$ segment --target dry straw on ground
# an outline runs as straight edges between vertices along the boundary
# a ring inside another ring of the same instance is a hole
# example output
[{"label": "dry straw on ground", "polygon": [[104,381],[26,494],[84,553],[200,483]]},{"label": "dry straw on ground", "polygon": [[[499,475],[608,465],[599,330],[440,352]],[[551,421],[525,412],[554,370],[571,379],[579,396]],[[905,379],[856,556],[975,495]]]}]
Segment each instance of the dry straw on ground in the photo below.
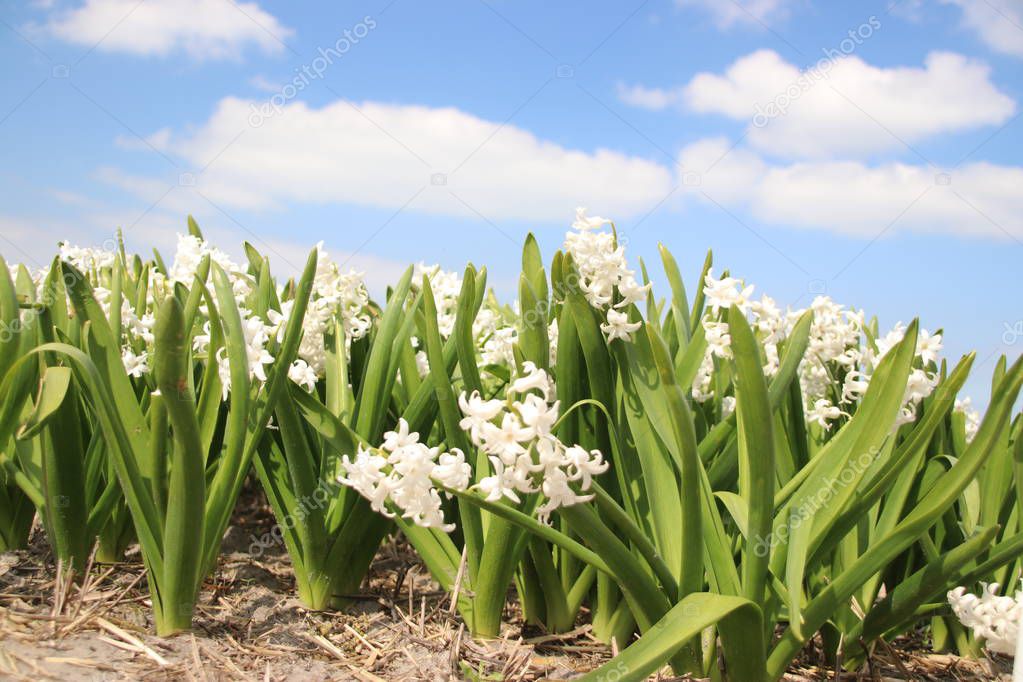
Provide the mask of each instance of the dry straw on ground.
[{"label": "dry straw on ground", "polygon": [[[257,494],[247,494],[240,505],[215,576],[205,583],[193,632],[167,639],[153,637],[143,570],[136,554],[115,566],[92,566],[87,579],[79,585],[54,568],[41,534],[37,532],[29,550],[0,554],[0,678],[16,680],[354,680],[373,681],[474,679],[492,681],[568,679],[605,661],[613,652],[590,636],[586,625],[555,637],[523,626],[518,613],[510,609],[502,638],[488,643],[472,641],[450,607],[450,597],[433,583],[412,552],[398,540],[383,545],[366,585],[346,613],[309,612],[294,597],[290,567],[282,547],[270,547],[258,558],[248,554],[249,543],[272,527],[273,521]],[[842,674],[842,680],[922,680],[963,681],[1008,679],[1009,664],[1004,660],[975,661],[928,653],[924,641],[898,640],[894,646],[875,653],[868,670],[858,675]],[[810,650],[786,681],[840,679]],[[659,679],[674,679],[666,668]]]}]

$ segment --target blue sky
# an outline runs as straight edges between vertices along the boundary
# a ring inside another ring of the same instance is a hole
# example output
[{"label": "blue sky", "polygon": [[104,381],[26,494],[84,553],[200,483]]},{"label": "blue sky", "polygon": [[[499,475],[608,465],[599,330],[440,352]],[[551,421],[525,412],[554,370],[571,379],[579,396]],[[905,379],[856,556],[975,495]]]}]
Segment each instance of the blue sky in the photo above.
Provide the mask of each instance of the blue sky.
[{"label": "blue sky", "polygon": [[656,291],[666,291],[657,269],[656,243],[668,244],[692,280],[707,248],[714,248],[715,262],[785,304],[806,305],[818,291],[877,315],[885,326],[919,315],[928,329],[943,328],[949,357],[977,348],[978,368],[969,388],[980,404],[997,354],[1018,355],[1023,339],[1020,262],[1023,240],[1023,0],[963,0],[839,3],[784,0],[652,0],[628,3],[519,1],[290,3],[223,0],[78,0],[5,3],[0,11],[0,61],[6,87],[0,91],[0,249],[8,260],[43,263],[61,238],[99,246],[120,226],[133,247],[171,252],[187,212],[194,213],[211,239],[231,251],[247,238],[288,271],[317,240],[379,288],[411,261],[437,262],[452,270],[470,261],[489,266],[498,293],[511,297],[522,237],[533,230],[548,257],[558,246],[578,204],[614,219],[634,259],[642,256],[652,268]]}]

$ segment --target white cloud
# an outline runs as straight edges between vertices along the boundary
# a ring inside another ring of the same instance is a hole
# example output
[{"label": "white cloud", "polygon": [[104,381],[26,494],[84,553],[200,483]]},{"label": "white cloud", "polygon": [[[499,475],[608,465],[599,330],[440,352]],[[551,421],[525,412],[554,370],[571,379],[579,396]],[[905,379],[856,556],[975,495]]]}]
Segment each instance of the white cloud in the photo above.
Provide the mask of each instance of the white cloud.
[{"label": "white cloud", "polygon": [[800,162],[787,165],[770,165],[747,149],[729,150],[729,142],[722,137],[700,141],[684,149],[679,159],[687,169],[712,168],[701,176],[699,185],[687,188],[691,196],[725,205],[745,207],[755,218],[778,225],[829,230],[872,239],[890,225],[888,232],[948,233],[963,236],[1023,240],[1023,197],[1018,190],[1023,184],[1023,169],[981,162],[964,165],[939,178],[940,171],[927,166],[887,163],[873,166],[851,161]]},{"label": "white cloud", "polygon": [[[338,101],[319,109],[295,102],[264,119],[260,127],[247,127],[257,102],[227,97],[204,124],[171,135],[167,145],[182,158],[181,168],[202,169],[195,187],[176,187],[160,201],[160,208],[181,215],[197,206],[219,216],[206,199],[226,210],[279,210],[290,204],[352,204],[486,219],[498,223],[512,218],[563,223],[572,206],[589,205],[597,212],[624,220],[643,213],[661,202],[681,180],[684,195],[729,206],[780,227],[820,229],[871,239],[893,221],[892,232],[904,230],[985,238],[1023,237],[1023,168],[972,162],[951,171],[951,184],[937,180],[938,171],[926,165],[818,160],[778,163],[747,145],[733,148],[725,138],[703,139],[681,150],[679,165],[692,175],[681,177],[666,165],[605,150],[571,150],[510,125],[500,126],[454,109]],[[136,177],[108,167],[97,172],[97,178],[141,199],[146,206],[166,193],[173,180]],[[434,174],[446,174],[446,184],[431,183]]]},{"label": "white cloud", "polygon": [[[787,158],[825,158],[847,155],[858,157],[895,149],[938,134],[1004,123],[1017,110],[1014,100],[991,83],[989,67],[982,62],[948,52],[929,53],[922,67],[875,67],[854,56],[841,56],[833,61],[823,60],[804,73],[771,50],[760,50],[736,60],[723,74],[699,73],[685,87],[683,94],[686,105],[696,112],[721,114],[738,121],[750,121],[747,131],[750,144],[763,152]],[[631,99],[639,104],[672,101],[672,91],[643,90]]]},{"label": "white cloud", "polygon": [[684,7],[697,7],[709,13],[720,28],[728,28],[734,25],[757,25],[785,17],[788,13],[788,6],[791,0],[677,0],[678,5]]},{"label": "white cloud", "polygon": [[[228,97],[220,102],[211,118],[195,130],[171,136],[169,147],[193,169],[207,168],[198,178],[198,189],[211,200],[226,207],[255,210],[280,208],[292,201],[315,203],[351,203],[397,210],[408,204],[408,209],[439,214],[477,217],[477,213],[495,222],[511,219],[565,221],[577,204],[587,205],[603,213],[624,217],[648,210],[671,191],[673,172],[657,163],[606,149],[587,151],[572,149],[539,138],[522,129],[477,118],[457,109],[339,101],[317,109],[296,101],[275,112],[255,113],[261,103]],[[262,124],[252,128],[250,120]]]},{"label": "white cloud", "polygon": [[1023,58],[1023,4],[1023,0],[997,0],[993,2],[989,0],[942,0],[943,4],[952,4],[961,8],[963,26],[977,33],[981,40],[998,52]]},{"label": "white cloud", "polygon": [[725,138],[706,138],[698,141],[684,148],[679,157],[680,164],[687,172],[695,173],[699,184],[686,189],[706,192],[717,201],[723,203],[742,203],[749,197],[750,189],[762,182],[768,165],[754,153],[744,148],[732,148]]},{"label": "white cloud", "polygon": [[628,85],[620,82],[617,86],[618,99],[624,103],[635,107],[654,111],[658,111],[673,107],[680,106],[684,100],[684,88],[678,88],[670,89],[648,88],[642,85]]},{"label": "white cloud", "polygon": [[195,59],[237,59],[244,48],[251,44],[271,53],[283,50],[282,41],[293,35],[292,29],[285,27],[273,16],[253,2],[230,2],[218,0],[87,0],[82,6],[53,14],[44,27],[49,33],[68,42],[102,51],[161,56],[182,52]]}]

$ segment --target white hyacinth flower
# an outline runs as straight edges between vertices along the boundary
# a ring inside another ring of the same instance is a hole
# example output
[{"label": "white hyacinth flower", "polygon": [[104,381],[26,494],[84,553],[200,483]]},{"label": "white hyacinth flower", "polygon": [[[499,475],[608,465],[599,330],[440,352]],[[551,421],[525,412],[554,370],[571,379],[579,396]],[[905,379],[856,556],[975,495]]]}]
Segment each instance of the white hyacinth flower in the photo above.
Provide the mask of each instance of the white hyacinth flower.
[{"label": "white hyacinth flower", "polygon": [[[1017,657],[1017,668],[1019,667],[1019,653],[1023,615],[1023,592],[1017,592],[1015,596],[998,596],[999,584],[982,584],[983,590],[979,597],[966,591],[965,587],[958,587],[948,592],[947,599],[957,617],[964,626],[971,629],[976,637],[984,639],[987,648],[994,652]],[[1017,669],[1017,678],[1022,670]]]},{"label": "white hyacinth flower", "polygon": [[573,229],[582,231],[598,229],[606,225],[612,222],[608,219],[597,216],[588,216],[586,207],[577,207],[575,220],[572,225]]},{"label": "white hyacinth flower", "polygon": [[712,269],[708,269],[704,281],[704,290],[706,304],[715,315],[721,310],[726,310],[734,304],[744,311],[749,305],[749,299],[754,289],[753,285],[745,286],[743,282],[733,277],[713,278]]},{"label": "white hyacinth flower", "polygon": [[129,348],[122,349],[122,362],[126,371],[129,376],[137,378],[141,377],[143,374],[148,373],[150,369],[147,363],[148,352],[143,352],[137,355]]},{"label": "white hyacinth flower", "polygon": [[625,341],[631,341],[633,333],[643,326],[641,322],[630,323],[627,314],[610,308],[607,313],[607,322],[600,325],[601,329],[607,337],[608,342],[618,339]]},{"label": "white hyacinth flower", "polygon": [[578,208],[573,226],[576,231],[567,233],[563,248],[571,255],[580,277],[578,287],[592,307],[606,313],[607,323],[601,326],[609,342],[617,338],[627,341],[631,340],[631,335],[638,327],[628,321],[627,313],[621,310],[646,299],[651,285],[640,285],[633,270],[628,269],[623,246],[619,245],[613,233],[597,231],[603,226],[611,223],[609,219],[586,216],[586,208]]},{"label": "white hyacinth flower", "polygon": [[310,392],[314,390],[317,382],[317,376],[314,370],[303,359],[296,359],[289,369],[288,374],[289,379]]},{"label": "white hyacinth flower", "polygon": [[842,416],[849,416],[828,400],[821,398],[815,401],[811,409],[806,412],[806,418],[808,422],[814,422],[820,425],[823,429],[828,430],[831,428],[830,422],[835,420]]},{"label": "white hyacinth flower", "polygon": [[418,433],[411,430],[405,419],[400,419],[396,430],[385,433],[385,441],[379,450],[360,448],[354,459],[343,456],[341,466],[343,473],[337,481],[354,489],[371,502],[372,509],[389,517],[395,516],[387,506],[391,505],[401,510],[401,516],[420,526],[451,532],[456,526],[444,522],[441,499],[437,484],[449,490],[466,490],[471,480],[471,467],[465,461],[464,453],[457,449],[443,453],[420,442]]},{"label": "white hyacinth flower", "polygon": [[559,416],[559,401],[553,399],[554,387],[546,372],[531,362],[524,362],[519,375],[506,390],[506,401],[482,401],[477,394],[460,396],[459,403],[466,417],[461,423],[475,445],[488,454],[492,469],[491,474],[482,478],[473,486],[489,501],[506,499],[518,504],[520,493],[541,493],[543,498],[537,509],[538,520],[547,524],[551,513],[560,507],[565,507],[592,499],[587,493],[594,477],[606,471],[609,465],[598,450],[589,451],[579,446],[566,447],[551,431]]},{"label": "white hyacinth flower", "polygon": [[469,431],[471,436],[475,441],[480,439],[482,426],[500,414],[503,409],[503,403],[498,400],[483,400],[478,391],[474,391],[471,395],[467,396],[464,392],[459,396],[459,406],[465,417],[461,420],[459,425],[462,430]]},{"label": "white hyacinth flower", "polygon": [[535,389],[540,391],[543,396],[549,400],[552,394],[552,384],[545,370],[539,368],[531,361],[527,361],[523,364],[522,373],[519,378],[514,381],[508,389],[508,393],[523,394]]}]

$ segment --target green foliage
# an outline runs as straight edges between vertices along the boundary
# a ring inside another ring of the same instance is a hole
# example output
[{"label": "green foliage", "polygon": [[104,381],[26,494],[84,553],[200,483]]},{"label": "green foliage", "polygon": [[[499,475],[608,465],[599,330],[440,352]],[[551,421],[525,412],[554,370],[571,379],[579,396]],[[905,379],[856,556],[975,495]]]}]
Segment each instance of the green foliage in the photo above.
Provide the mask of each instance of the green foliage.
[{"label": "green foliage", "polygon": [[[23,546],[36,513],[59,560],[81,572],[98,543],[101,558],[116,558],[128,542],[137,540],[147,570],[157,631],[164,635],[189,628],[200,585],[213,568],[240,489],[252,468],[262,485],[293,563],[300,599],[313,610],[342,606],[359,587],[383,538],[402,531],[443,589],[458,592],[455,606],[475,636],[499,637],[509,589],[514,587],[528,622],[558,633],[572,629],[587,611],[596,635],[623,648],[620,655],[584,679],[642,679],[668,663],[679,674],[716,677],[719,645],[729,680],[777,680],[818,634],[828,657],[855,671],[879,642],[929,623],[936,648],[976,654],[978,645],[942,604],[950,587],[1016,581],[1023,566],[1023,421],[1014,409],[1023,383],[1023,359],[997,363],[988,409],[975,433],[955,401],[975,361],[971,354],[950,368],[920,353],[928,338],[915,321],[882,348],[875,323],[862,325],[873,363],[868,387],[848,398],[850,371],[839,363],[825,366],[831,417],[814,419],[805,381],[820,338],[814,309],[790,317],[780,339],[743,305],[722,306],[712,294],[710,253],[694,286],[687,290],[674,256],[660,248],[669,298],[648,295],[644,309],[617,291],[600,304],[571,252],[557,252],[548,269],[532,235],[523,248],[518,312],[497,304],[484,271],[469,265],[455,287],[408,268],[382,304],[364,303],[365,327],[356,329],[343,306],[329,310],[318,329],[323,361],[310,383],[299,385],[290,372],[302,369],[325,266],[314,251],[297,281],[275,282],[267,258],[246,244],[247,269],[233,268],[208,254],[197,262],[191,282],[171,281],[166,263],[117,254],[90,269],[57,259],[39,282],[0,265],[0,550]],[[519,500],[486,498],[478,484],[495,472],[487,451],[466,431],[459,399],[501,397],[527,362],[554,378],[560,409],[552,434],[611,463],[579,497],[540,522],[535,514],[547,494],[541,489],[522,492]],[[411,516],[379,514],[355,489],[337,483],[359,451],[372,453],[401,419],[427,446],[463,454],[471,470],[469,486],[445,489],[444,517],[458,521],[455,532],[417,525]],[[478,322],[488,315],[513,338],[504,361],[495,360],[495,331],[480,333]],[[936,383],[921,401],[905,399],[922,375]],[[151,342],[125,328],[151,313]],[[149,352],[151,372],[133,372],[131,363]],[[274,330],[254,351],[254,328]],[[252,356],[265,350],[273,356],[268,368]],[[727,325],[727,353],[720,349],[721,324]],[[607,339],[617,324],[628,338]],[[190,217],[190,238],[203,239]]]}]

